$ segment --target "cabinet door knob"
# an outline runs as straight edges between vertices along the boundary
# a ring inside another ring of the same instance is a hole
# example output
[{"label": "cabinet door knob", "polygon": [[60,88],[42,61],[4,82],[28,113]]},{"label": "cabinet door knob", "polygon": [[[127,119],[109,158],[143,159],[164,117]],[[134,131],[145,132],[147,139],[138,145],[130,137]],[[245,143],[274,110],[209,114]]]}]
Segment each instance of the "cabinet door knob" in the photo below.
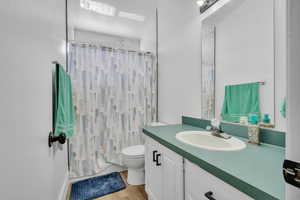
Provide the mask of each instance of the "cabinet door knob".
[{"label": "cabinet door knob", "polygon": [[210,200],[217,200],[211,196],[213,196],[213,192],[212,191],[208,191],[210,192],[205,193],[205,197]]},{"label": "cabinet door knob", "polygon": [[159,161],[159,156],[160,158],[161,154],[156,154],[156,166],[161,166],[161,163]]},{"label": "cabinet door knob", "polygon": [[157,150],[155,150],[151,153],[153,153],[153,162],[156,162],[156,156]]}]

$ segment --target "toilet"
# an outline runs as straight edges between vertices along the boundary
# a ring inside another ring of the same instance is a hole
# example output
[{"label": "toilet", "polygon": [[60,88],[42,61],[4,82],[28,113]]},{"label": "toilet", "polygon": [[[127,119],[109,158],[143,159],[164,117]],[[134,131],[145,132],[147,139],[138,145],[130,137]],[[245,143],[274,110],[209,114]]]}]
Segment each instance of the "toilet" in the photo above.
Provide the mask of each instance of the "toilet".
[{"label": "toilet", "polygon": [[[128,169],[128,176],[127,180],[128,184],[133,185],[141,185],[145,184],[145,168],[144,170],[145,162],[145,149],[144,145],[138,145],[134,146],[131,146],[126,148],[122,150],[122,155],[123,163]],[[150,126],[164,126],[167,124],[159,122],[154,122],[150,124],[152,125]]]},{"label": "toilet", "polygon": [[126,148],[122,150],[123,163],[128,169],[128,176],[127,180],[128,184],[133,185],[141,185],[145,184],[145,172],[144,168],[145,162],[145,157],[144,155],[145,149],[144,145],[137,145],[135,146],[131,146]]}]

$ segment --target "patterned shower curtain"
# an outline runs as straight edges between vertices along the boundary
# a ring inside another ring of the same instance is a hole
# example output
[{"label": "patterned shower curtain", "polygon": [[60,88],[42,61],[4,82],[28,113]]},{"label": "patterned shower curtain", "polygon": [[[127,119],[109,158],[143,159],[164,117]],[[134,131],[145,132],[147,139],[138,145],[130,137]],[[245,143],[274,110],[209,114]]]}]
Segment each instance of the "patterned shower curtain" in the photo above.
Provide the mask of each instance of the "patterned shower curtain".
[{"label": "patterned shower curtain", "polygon": [[214,118],[215,116],[215,27],[213,26],[207,25],[202,27],[202,33],[202,86],[202,99],[201,104],[202,118],[210,120]]},{"label": "patterned shower curtain", "polygon": [[147,125],[156,120],[156,103],[157,88],[155,57],[151,54],[108,48],[95,45],[91,45],[71,43],[69,46],[69,71],[72,79],[74,103],[76,107],[76,124],[74,135],[70,140],[69,152],[70,158],[70,169],[72,177],[77,177],[93,175],[99,173],[111,164],[117,164],[122,165],[122,161],[120,153],[123,148],[133,145],[143,144],[144,140],[142,132],[142,126]]}]

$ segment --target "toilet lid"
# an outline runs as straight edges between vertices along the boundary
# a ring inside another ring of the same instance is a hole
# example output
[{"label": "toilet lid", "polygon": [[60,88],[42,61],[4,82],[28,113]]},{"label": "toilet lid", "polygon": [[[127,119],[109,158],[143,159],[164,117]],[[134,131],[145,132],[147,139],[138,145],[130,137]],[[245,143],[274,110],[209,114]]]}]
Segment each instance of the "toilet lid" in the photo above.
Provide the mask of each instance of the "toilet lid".
[{"label": "toilet lid", "polygon": [[145,149],[144,145],[138,145],[134,146],[128,147],[122,150],[122,153],[127,156],[134,157],[139,157],[144,156]]}]

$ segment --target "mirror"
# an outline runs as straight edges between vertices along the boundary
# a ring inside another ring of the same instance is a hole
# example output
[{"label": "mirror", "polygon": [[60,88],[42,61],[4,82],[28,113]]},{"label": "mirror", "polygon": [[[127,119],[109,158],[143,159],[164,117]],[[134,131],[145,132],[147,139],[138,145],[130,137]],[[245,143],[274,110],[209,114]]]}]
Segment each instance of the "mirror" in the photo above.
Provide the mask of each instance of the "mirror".
[{"label": "mirror", "polygon": [[[281,84],[281,82],[275,83],[279,80],[276,75],[276,59],[275,55],[276,51],[275,18],[275,8],[273,0],[259,1],[244,0],[237,3],[224,11],[216,11],[216,13],[203,21],[202,34],[202,117],[206,119],[219,118],[226,121],[233,122],[240,122],[240,117],[244,116],[249,118],[249,114],[253,114],[258,110],[261,120],[265,114],[268,114],[271,121],[269,125],[275,125],[280,114],[277,108],[278,102],[283,100],[285,96],[276,94],[275,85]],[[243,94],[232,93],[230,97],[226,92],[230,89],[231,93],[235,88],[250,83],[258,83],[257,91],[251,90],[253,93],[247,98],[243,98]],[[258,102],[258,106],[254,108],[246,114],[242,110],[239,114],[235,108],[228,114],[236,115],[235,120],[224,117],[224,109],[231,109],[235,106],[239,107],[252,106],[249,104],[256,104],[252,101]],[[254,101],[247,100],[253,97],[254,92],[258,92],[258,97]],[[234,98],[239,98],[239,101],[234,101]],[[285,88],[280,89],[285,91]]]}]

